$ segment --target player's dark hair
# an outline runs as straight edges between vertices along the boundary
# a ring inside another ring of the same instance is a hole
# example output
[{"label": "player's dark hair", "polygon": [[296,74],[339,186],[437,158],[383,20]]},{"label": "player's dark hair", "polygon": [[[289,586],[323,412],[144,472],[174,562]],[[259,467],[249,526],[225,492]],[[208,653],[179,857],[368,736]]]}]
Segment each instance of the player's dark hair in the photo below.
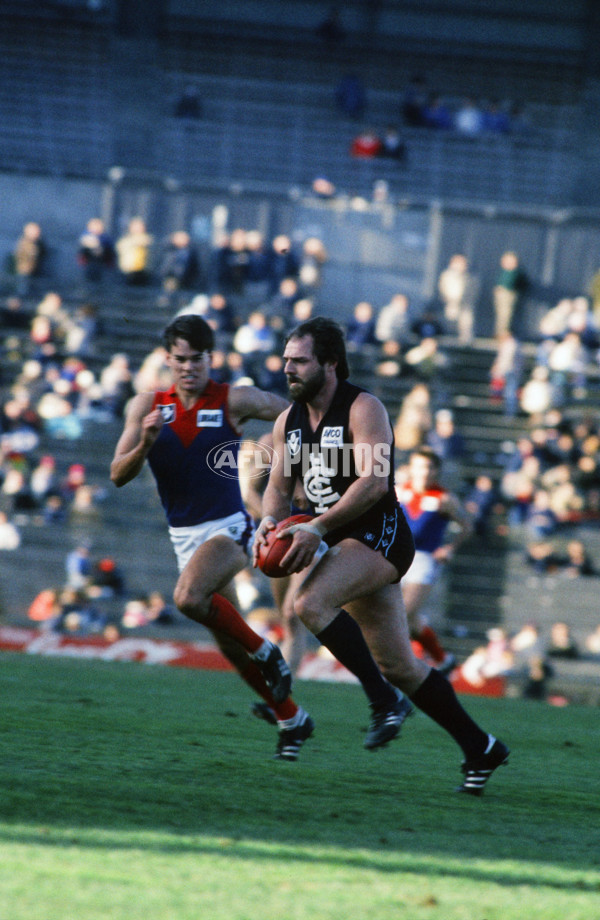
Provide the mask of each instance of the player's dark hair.
[{"label": "player's dark hair", "polygon": [[327,361],[336,362],[336,375],[339,380],[344,380],[348,378],[349,372],[343,328],[336,321],[323,317],[316,317],[300,324],[287,336],[286,343],[293,338],[301,338],[307,336],[311,336],[313,340],[313,351],[320,365],[324,365]]},{"label": "player's dark hair", "polygon": [[195,314],[185,314],[176,318],[167,326],[163,333],[163,343],[168,352],[174,346],[176,339],[182,339],[199,352],[211,352],[214,347],[214,332],[203,318]]}]

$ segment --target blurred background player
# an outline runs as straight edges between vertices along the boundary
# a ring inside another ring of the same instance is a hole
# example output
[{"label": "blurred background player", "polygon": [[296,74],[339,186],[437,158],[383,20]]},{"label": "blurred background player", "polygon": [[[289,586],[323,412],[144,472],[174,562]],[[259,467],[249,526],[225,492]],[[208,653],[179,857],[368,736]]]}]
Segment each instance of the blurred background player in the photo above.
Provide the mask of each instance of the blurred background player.
[{"label": "blurred background player", "polygon": [[[415,545],[415,559],[402,580],[402,592],[408,620],[411,638],[418,641],[437,669],[443,673],[449,673],[456,664],[455,656],[443,649],[436,634],[421,611],[430,594],[444,564],[451,558],[458,547],[473,531],[469,517],[462,509],[458,499],[438,482],[441,469],[441,460],[438,454],[426,445],[412,452],[403,478],[396,486],[396,493],[412,533]],[[451,540],[446,534],[451,521],[454,526]]]}]

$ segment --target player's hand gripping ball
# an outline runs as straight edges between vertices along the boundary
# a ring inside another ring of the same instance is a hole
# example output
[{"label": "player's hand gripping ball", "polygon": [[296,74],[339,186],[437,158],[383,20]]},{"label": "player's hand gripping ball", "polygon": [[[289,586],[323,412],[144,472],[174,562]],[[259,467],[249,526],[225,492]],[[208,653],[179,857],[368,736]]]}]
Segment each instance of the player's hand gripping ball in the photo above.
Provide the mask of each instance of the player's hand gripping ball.
[{"label": "player's hand gripping ball", "polygon": [[272,578],[283,577],[288,574],[280,565],[282,559],[289,549],[293,539],[293,534],[279,539],[277,535],[280,531],[293,524],[310,523],[313,519],[310,515],[298,514],[287,518],[279,522],[274,530],[268,531],[265,544],[260,544],[257,563],[263,573]]}]

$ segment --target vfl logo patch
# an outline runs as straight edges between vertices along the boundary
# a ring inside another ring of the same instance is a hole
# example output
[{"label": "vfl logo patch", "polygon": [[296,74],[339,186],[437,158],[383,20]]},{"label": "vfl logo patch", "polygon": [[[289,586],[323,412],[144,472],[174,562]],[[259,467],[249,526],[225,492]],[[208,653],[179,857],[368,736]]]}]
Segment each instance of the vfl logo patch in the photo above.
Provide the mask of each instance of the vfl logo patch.
[{"label": "vfl logo patch", "polygon": [[176,415],[175,404],[169,404],[165,405],[160,405],[159,407],[164,423],[168,424],[174,422]]},{"label": "vfl logo patch", "polygon": [[198,410],[196,424],[197,428],[206,427],[221,427],[223,423],[223,409],[205,409],[203,410]]},{"label": "vfl logo patch", "polygon": [[287,446],[291,457],[296,456],[300,452],[301,446],[301,429],[291,430],[287,435]]},{"label": "vfl logo patch", "polygon": [[344,442],[343,439],[344,431],[343,426],[330,426],[324,428],[321,437],[321,447],[325,448],[338,447],[342,447]]}]

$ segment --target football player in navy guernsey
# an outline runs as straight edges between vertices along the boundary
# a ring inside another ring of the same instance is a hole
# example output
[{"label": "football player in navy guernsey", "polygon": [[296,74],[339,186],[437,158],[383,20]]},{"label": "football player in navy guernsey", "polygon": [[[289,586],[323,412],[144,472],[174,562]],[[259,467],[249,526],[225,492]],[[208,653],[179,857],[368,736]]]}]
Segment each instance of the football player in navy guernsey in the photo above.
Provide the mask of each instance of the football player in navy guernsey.
[{"label": "football player in navy guernsey", "polygon": [[[181,315],[164,330],[165,357],[174,383],[167,391],[138,393],[130,402],[124,426],[111,465],[111,481],[120,488],[137,476],[148,459],[167,519],[179,571],[173,599],[181,613],[210,629],[224,654],[275,715],[279,731],[276,758],[295,761],[301,747],[315,729],[310,715],[290,698],[291,673],[278,647],[254,632],[237,612],[233,578],[249,561],[254,525],[242,502],[236,462],[243,424],[249,419],[274,420],[288,404],[286,400],[252,386],[231,387],[210,380],[213,332],[204,319],[194,315]],[[220,456],[234,475],[218,475]]]},{"label": "football player in navy guernsey", "polygon": [[[506,745],[480,728],[463,708],[448,680],[413,653],[399,582],[414,558],[413,538],[394,491],[393,430],[384,405],[370,393],[348,382],[349,371],[342,328],[333,321],[319,316],[299,325],[287,338],[284,353],[285,368],[292,405],[277,418],[272,435],[279,462],[273,466],[263,499],[263,516],[255,538],[254,560],[267,532],[289,515],[295,481],[301,478],[315,521],[289,526],[293,541],[282,562],[289,573],[308,572],[293,598],[296,613],[326,648],[365,685],[365,674],[375,662],[387,680],[451,735],[463,751],[461,792],[480,796],[493,771],[509,759]],[[323,539],[331,549],[314,559]],[[372,657],[361,644],[363,635]]]}]

